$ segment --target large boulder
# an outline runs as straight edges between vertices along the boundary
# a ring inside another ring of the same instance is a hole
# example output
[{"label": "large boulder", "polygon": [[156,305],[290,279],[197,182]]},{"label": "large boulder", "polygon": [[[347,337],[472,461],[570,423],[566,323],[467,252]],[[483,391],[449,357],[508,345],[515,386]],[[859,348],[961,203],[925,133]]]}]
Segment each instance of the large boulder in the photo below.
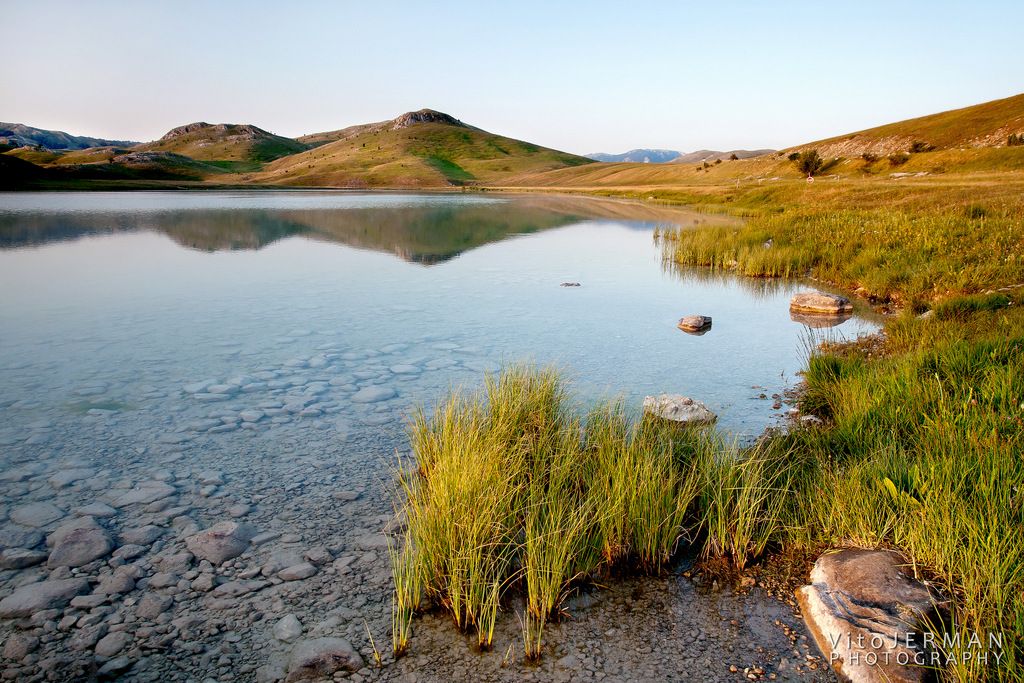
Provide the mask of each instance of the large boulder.
[{"label": "large boulder", "polygon": [[216,565],[240,555],[250,546],[250,541],[256,533],[254,529],[248,525],[230,521],[223,521],[186,539],[186,546],[195,556],[207,560]]},{"label": "large boulder", "polygon": [[84,577],[60,580],[51,580],[26,585],[19,588],[0,602],[0,618],[28,617],[37,612],[49,609],[63,608],[74,597],[87,591],[89,587],[88,581]]},{"label": "large boulder", "polygon": [[325,678],[331,678],[334,672],[342,670],[353,672],[359,670],[365,665],[361,656],[348,641],[341,638],[326,637],[299,641],[293,648],[288,667],[287,683],[305,680],[319,680]]},{"label": "large boulder", "polygon": [[840,315],[853,312],[853,306],[849,299],[841,296],[814,291],[806,291],[798,293],[792,297],[790,304],[790,310],[799,313],[822,315]]},{"label": "large boulder", "polygon": [[643,405],[644,413],[653,415],[659,418],[684,425],[710,424],[716,421],[718,417],[701,402],[681,395],[663,394],[658,396],[648,396],[644,398]]},{"label": "large boulder", "polygon": [[709,330],[712,324],[712,319],[710,316],[698,315],[689,315],[680,319],[677,326],[682,331],[692,334],[702,334]]},{"label": "large boulder", "polygon": [[930,655],[922,648],[924,623],[937,623],[944,604],[939,594],[907,573],[905,558],[897,552],[885,550],[846,550],[823,554],[815,564],[810,574],[811,585],[798,588],[796,595],[805,621],[823,655],[841,679],[857,683],[918,683],[934,680],[934,670],[919,665],[930,663]]}]

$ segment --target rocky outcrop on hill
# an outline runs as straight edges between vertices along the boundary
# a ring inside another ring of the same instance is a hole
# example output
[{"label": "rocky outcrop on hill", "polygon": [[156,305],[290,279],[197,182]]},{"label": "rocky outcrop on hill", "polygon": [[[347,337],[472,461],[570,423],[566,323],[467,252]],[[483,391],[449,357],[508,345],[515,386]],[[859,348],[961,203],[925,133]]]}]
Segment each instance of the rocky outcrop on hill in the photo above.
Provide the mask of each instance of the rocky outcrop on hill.
[{"label": "rocky outcrop on hill", "polygon": [[392,129],[396,130],[408,127],[420,123],[438,123],[456,126],[465,127],[465,124],[450,115],[430,109],[422,109],[417,111],[405,113],[394,119],[392,123]]}]

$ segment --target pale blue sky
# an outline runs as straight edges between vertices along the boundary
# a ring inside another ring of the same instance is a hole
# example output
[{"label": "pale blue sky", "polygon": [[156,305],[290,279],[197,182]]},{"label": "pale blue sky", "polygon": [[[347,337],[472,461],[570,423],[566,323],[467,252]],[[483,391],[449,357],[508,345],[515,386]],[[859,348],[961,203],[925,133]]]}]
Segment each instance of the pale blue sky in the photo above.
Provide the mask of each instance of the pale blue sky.
[{"label": "pale blue sky", "polygon": [[481,128],[577,153],[647,147],[678,149],[780,147],[1024,92],[1024,1],[997,2],[651,2],[348,2],[110,1],[0,0],[4,27],[0,53],[0,120],[108,138],[155,139],[172,127],[197,120],[252,123],[282,135],[292,136],[391,118],[407,110],[431,106]]}]

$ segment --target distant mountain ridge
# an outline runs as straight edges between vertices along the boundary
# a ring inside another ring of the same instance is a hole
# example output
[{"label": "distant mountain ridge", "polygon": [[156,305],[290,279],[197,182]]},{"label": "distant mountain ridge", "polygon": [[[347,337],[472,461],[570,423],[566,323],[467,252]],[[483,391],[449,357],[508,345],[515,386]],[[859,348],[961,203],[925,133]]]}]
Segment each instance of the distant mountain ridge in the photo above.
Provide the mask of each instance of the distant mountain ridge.
[{"label": "distant mountain ridge", "polygon": [[724,161],[731,159],[734,154],[737,159],[745,159],[752,158],[776,152],[772,149],[767,149],[747,150],[739,149],[737,150],[722,151],[708,150],[700,150],[679,156],[671,163],[698,163],[720,159]]},{"label": "distant mountain ridge", "polygon": [[138,144],[132,141],[120,141],[73,135],[62,131],[47,130],[16,123],[8,123],[0,122],[0,144],[14,148],[25,147],[40,147],[50,150],[79,150],[93,147],[110,146],[118,146],[123,147]]},{"label": "distant mountain ridge", "polygon": [[772,149],[718,151],[712,150],[700,150],[688,153],[683,153],[675,150],[653,149],[639,148],[621,154],[593,153],[584,155],[588,158],[602,162],[649,163],[655,164],[666,163],[699,163],[716,159],[728,160],[734,155],[739,159],[752,158],[777,151]]},{"label": "distant mountain ridge", "polygon": [[664,163],[669,162],[679,157],[681,153],[679,151],[660,149],[647,149],[642,148],[631,150],[627,152],[619,154],[601,153],[593,153],[585,155],[588,158],[602,162],[654,163]]}]

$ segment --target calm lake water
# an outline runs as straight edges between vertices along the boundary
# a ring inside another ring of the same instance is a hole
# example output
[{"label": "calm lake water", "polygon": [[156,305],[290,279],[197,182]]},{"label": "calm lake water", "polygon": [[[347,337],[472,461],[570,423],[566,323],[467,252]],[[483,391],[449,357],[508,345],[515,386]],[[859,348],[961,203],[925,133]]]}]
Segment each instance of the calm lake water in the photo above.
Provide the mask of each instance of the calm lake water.
[{"label": "calm lake water", "polygon": [[[682,274],[664,266],[652,233],[657,225],[707,223],[721,219],[637,204],[551,197],[281,191],[0,194],[0,551],[13,553],[0,570],[0,600],[37,591],[35,584],[80,576],[95,593],[50,611],[32,632],[43,637],[41,649],[3,671],[6,678],[84,680],[101,664],[137,681],[269,681],[283,679],[292,645],[276,626],[290,619],[309,637],[344,637],[370,662],[374,644],[390,642],[392,584],[383,529],[392,528],[395,453],[409,449],[403,425],[411,407],[435,402],[456,386],[474,388],[502,364],[526,360],[563,367],[582,403],[618,396],[636,410],[645,394],[681,393],[703,400],[720,415],[719,427],[750,439],[781,417],[771,397],[795,383],[811,329],[789,317],[788,300],[797,284]],[[659,680],[672,671],[715,681],[730,677],[724,662],[743,653],[786,675],[810,653],[808,640],[794,646],[786,629],[803,627],[785,604],[760,595],[705,594],[681,574],[578,596],[570,606],[577,618],[544,629],[552,653],[539,665],[504,667],[502,653],[520,631],[512,610],[501,616],[498,651],[482,656],[440,615],[418,619],[410,656],[380,670],[364,669],[364,680],[523,680],[568,680],[565,655],[603,643],[594,666],[614,677]],[[216,566],[192,553],[196,532],[227,521],[243,523],[257,535]],[[66,525],[88,525],[89,555],[69,566],[48,566],[46,535]],[[682,333],[675,324],[685,314],[712,315],[715,325],[701,337]],[[873,329],[872,323],[856,317],[816,335],[850,336]],[[0,641],[27,624],[0,618]],[[645,654],[662,642],[670,662]],[[796,676],[826,680],[824,670]]]},{"label": "calm lake water", "polygon": [[[652,232],[656,222],[601,217],[610,205],[548,198],[290,192],[192,192],[0,194],[0,400],[5,444],[30,438],[26,427],[41,420],[69,421],[143,411],[175,410],[174,429],[223,408],[285,410],[255,423],[268,425],[346,416],[346,430],[397,420],[411,404],[436,400],[448,386],[479,386],[484,372],[522,359],[562,367],[585,401],[618,396],[635,408],[646,394],[681,393],[702,400],[719,415],[722,429],[753,436],[778,417],[768,397],[792,385],[803,363],[809,328],[790,318],[787,303],[798,284],[680,275],[663,266]],[[715,321],[709,333],[694,337],[676,329],[675,322],[684,314],[709,314]],[[827,333],[851,336],[874,329],[870,323],[855,317]],[[282,407],[296,395],[312,399],[301,417]],[[357,400],[394,395],[381,401],[352,403],[353,395],[369,385],[382,388]],[[680,213],[665,219],[685,223],[709,219]],[[193,383],[220,385],[216,396]]]}]

